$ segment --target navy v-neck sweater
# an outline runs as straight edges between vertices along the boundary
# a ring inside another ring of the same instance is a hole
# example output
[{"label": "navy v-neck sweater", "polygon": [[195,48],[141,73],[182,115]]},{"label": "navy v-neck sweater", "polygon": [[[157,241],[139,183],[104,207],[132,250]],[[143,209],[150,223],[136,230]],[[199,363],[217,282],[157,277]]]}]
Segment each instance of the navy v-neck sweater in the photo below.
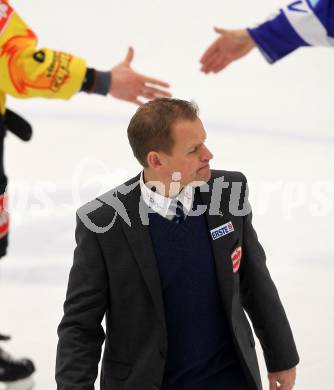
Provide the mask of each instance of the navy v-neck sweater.
[{"label": "navy v-neck sweater", "polygon": [[[208,228],[204,215],[195,217],[189,216],[181,224],[177,224],[155,213],[150,213],[149,217],[150,223],[149,228],[154,250],[158,263],[162,288],[167,329],[168,343],[168,350],[163,385],[163,390],[232,390],[242,376],[241,370],[237,361],[236,354],[220,294]],[[198,194],[195,198],[194,207],[199,203]]]}]

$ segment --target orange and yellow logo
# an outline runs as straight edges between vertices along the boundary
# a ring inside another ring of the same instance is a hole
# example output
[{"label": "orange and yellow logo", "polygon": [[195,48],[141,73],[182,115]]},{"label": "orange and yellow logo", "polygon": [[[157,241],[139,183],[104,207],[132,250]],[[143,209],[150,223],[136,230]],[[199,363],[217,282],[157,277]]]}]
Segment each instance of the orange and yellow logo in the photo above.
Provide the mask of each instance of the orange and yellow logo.
[{"label": "orange and yellow logo", "polygon": [[[27,29],[25,35],[16,35],[9,39],[2,47],[0,51],[0,57],[6,56],[8,59],[8,66],[10,78],[13,85],[17,92],[22,95],[27,94],[27,88],[40,89],[46,89],[57,92],[69,77],[69,68],[72,56],[63,52],[50,51],[49,54],[52,58],[49,67],[40,75],[33,79],[30,76],[25,69],[25,65],[21,57],[23,51],[30,47],[34,47],[37,40],[36,36],[31,30]],[[45,58],[45,53],[42,51],[35,53],[33,58],[37,62],[43,62]]]}]

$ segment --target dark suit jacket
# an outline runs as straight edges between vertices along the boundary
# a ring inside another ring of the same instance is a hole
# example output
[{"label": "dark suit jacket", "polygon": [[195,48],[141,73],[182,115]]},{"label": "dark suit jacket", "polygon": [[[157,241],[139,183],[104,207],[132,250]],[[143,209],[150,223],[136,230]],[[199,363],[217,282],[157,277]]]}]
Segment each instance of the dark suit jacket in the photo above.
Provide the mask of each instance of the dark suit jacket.
[{"label": "dark suit jacket", "polygon": [[[139,176],[124,184],[135,188],[125,195],[127,186],[108,193],[78,210],[76,235],[77,245],[70,274],[63,318],[58,329],[59,338],[56,367],[57,390],[92,390],[96,379],[102,344],[105,340],[101,372],[101,390],[152,390],[161,388],[168,345],[161,287],[157,262],[153,250],[148,227],[142,223],[139,210],[146,210],[140,195]],[[205,212],[209,230],[231,221],[235,231],[215,240],[211,239],[222,300],[237,352],[250,389],[258,390],[262,388],[252,331],[244,311],[249,314],[256,334],[262,345],[268,370],[272,372],[293,368],[299,360],[290,327],[276,289],[266,266],[265,255],[251,223],[251,213],[245,216],[234,216],[230,211],[231,185],[225,183],[241,182],[241,196],[240,205],[248,203],[245,196],[246,178],[238,172],[212,171],[212,177],[209,183],[209,191],[199,193],[203,202],[209,206],[212,193],[219,193],[220,185],[214,187],[214,179],[224,177],[225,184],[218,202],[220,212],[215,215]],[[239,272],[233,272],[231,254],[241,244],[243,251]],[[111,228],[102,233],[91,232],[85,219],[87,212],[91,222],[103,228],[110,224]],[[106,316],[106,335],[100,324]],[[114,212],[117,201],[118,207],[118,215]],[[131,227],[126,223],[131,221]],[[119,208],[123,204],[125,209]]]}]

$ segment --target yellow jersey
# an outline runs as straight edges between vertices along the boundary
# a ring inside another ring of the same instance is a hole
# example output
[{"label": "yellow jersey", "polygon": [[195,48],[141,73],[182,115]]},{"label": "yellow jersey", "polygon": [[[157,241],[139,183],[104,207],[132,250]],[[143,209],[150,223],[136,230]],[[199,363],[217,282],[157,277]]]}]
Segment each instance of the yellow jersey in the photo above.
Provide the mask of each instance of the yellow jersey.
[{"label": "yellow jersey", "polygon": [[0,113],[4,114],[5,110],[6,94],[19,98],[27,98],[38,97],[68,99],[76,93],[80,88],[83,82],[87,70],[86,62],[82,59],[66,53],[45,48],[39,49],[37,47],[38,40],[35,34],[25,23],[6,0],[0,0]]}]

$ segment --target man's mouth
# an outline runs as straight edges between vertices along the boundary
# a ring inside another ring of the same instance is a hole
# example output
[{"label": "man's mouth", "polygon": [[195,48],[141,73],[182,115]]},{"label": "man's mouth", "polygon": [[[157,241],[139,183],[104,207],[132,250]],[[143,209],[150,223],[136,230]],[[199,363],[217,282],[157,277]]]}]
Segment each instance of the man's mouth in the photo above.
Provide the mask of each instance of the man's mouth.
[{"label": "man's mouth", "polygon": [[201,170],[207,168],[208,168],[209,170],[210,166],[211,165],[207,164],[206,165],[200,168],[199,170]]}]

